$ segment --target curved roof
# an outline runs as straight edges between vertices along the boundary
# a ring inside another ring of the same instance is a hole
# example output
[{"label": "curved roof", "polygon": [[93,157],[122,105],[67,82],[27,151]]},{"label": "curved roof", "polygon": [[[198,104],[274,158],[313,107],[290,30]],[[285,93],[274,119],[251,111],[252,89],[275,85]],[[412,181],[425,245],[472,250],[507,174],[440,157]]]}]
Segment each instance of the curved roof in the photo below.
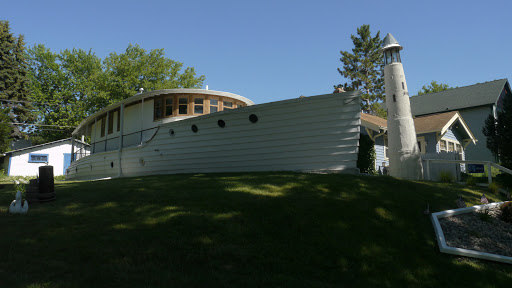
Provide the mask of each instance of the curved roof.
[{"label": "curved roof", "polygon": [[150,91],[142,93],[139,93],[114,104],[108,106],[89,116],[82,121],[75,129],[71,134],[75,134],[79,132],[85,124],[97,117],[111,110],[115,109],[119,107],[123,104],[129,104],[146,98],[150,98],[161,95],[170,94],[201,94],[214,96],[229,97],[243,102],[249,106],[254,104],[254,102],[247,98],[239,95],[227,92],[211,90],[198,89],[182,88],[176,89],[165,89]]}]

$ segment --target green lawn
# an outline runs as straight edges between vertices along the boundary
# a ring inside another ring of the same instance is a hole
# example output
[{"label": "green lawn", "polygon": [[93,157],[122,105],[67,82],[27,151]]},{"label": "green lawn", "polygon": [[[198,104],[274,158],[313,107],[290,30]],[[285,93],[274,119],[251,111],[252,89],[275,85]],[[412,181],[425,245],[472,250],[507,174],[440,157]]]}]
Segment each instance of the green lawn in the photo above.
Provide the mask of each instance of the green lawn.
[{"label": "green lawn", "polygon": [[[28,215],[11,215],[7,213],[9,203],[14,199],[12,184],[0,189],[0,287],[345,287],[506,287],[512,283],[512,265],[462,258],[440,253],[429,217],[422,213],[429,202],[434,212],[455,207],[455,201],[460,194],[470,204],[478,204],[483,190],[470,190],[456,184],[402,181],[387,177],[282,173],[253,173],[249,174],[207,174],[140,177],[91,182],[56,182],[57,201],[31,206]],[[500,201],[499,195],[486,194],[491,201]]]}]

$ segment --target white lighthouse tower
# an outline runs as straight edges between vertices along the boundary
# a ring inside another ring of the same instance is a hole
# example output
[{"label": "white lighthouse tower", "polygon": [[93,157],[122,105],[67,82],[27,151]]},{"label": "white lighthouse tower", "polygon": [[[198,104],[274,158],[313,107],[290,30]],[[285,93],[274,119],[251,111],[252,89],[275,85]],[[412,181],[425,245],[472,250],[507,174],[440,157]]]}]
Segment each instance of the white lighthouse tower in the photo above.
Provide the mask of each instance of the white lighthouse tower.
[{"label": "white lighthouse tower", "polygon": [[387,112],[388,142],[389,172],[391,176],[408,179],[421,179],[423,175],[423,171],[420,154],[417,142],[417,137],[411,112],[409,96],[405,77],[399,51],[403,48],[389,32],[384,39],[382,49],[384,56],[384,70],[385,88]]}]

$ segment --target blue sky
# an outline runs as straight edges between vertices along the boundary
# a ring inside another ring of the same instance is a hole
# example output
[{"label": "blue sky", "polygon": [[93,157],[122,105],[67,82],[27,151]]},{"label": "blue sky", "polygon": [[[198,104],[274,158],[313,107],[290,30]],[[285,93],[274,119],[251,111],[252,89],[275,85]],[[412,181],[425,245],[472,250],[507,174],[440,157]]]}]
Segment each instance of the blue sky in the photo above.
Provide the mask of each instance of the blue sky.
[{"label": "blue sky", "polygon": [[113,52],[122,53],[130,43],[138,44],[146,50],[164,48],[167,57],[196,68],[197,73],[206,76],[205,84],[212,90],[227,91],[247,97],[257,103],[262,103],[304,96],[332,93],[333,85],[345,82],[336,69],[341,66],[339,50],[351,50],[353,46],[350,36],[362,24],[370,24],[373,34],[380,30],[382,37],[391,32],[404,48],[401,55],[410,94],[415,95],[421,87],[433,80],[455,86],[464,86],[512,76],[512,49],[512,1],[320,1],[192,1],[94,1],[22,1],[0,1],[0,19],[9,20],[13,34],[24,34],[28,45],[42,43],[55,52],[73,48],[92,49],[101,59]]}]

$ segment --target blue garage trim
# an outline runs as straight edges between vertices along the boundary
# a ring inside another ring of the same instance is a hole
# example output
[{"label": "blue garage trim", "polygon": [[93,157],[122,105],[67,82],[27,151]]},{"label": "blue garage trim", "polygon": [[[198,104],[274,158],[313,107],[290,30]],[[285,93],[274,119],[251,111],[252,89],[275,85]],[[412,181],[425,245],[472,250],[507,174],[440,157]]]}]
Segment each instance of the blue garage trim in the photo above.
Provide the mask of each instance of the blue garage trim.
[{"label": "blue garage trim", "polygon": [[13,155],[9,156],[9,164],[7,170],[7,176],[10,176],[10,169],[12,156]]}]

